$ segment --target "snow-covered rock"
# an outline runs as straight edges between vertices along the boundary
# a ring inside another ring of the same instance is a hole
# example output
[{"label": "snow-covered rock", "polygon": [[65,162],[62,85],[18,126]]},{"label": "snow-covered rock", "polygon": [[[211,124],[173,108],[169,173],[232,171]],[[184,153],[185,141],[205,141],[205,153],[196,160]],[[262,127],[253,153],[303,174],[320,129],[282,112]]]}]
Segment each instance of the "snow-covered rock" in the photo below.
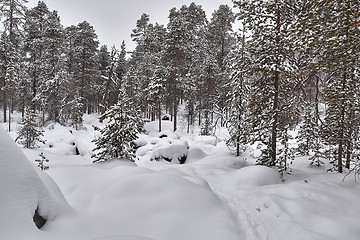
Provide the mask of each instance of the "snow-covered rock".
[{"label": "snow-covered rock", "polygon": [[189,146],[187,141],[182,141],[178,140],[168,144],[164,144],[159,147],[153,149],[153,151],[151,157],[152,160],[158,160],[163,159],[169,162],[182,164],[185,163],[189,149]]}]

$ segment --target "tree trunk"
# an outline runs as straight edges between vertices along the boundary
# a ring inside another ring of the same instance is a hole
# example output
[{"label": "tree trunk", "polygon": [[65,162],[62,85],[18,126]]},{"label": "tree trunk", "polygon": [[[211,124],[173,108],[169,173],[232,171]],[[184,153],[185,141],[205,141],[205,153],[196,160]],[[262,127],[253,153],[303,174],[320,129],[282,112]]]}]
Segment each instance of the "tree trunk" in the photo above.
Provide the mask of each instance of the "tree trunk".
[{"label": "tree trunk", "polygon": [[[270,166],[274,166],[276,162],[276,147],[277,139],[278,111],[279,91],[279,87],[280,73],[278,67],[280,65],[280,61],[277,57],[276,64],[276,69],[274,73],[274,92],[273,105],[272,112],[273,116],[271,130],[271,161]],[[281,18],[279,6],[279,2],[277,0],[276,2],[277,7],[276,14],[276,30],[277,34],[276,39],[276,47],[278,52],[280,47],[280,39],[281,25],[281,21],[280,23]],[[277,53],[280,54],[279,52]]]},{"label": "tree trunk", "polygon": [[173,131],[175,132],[177,129],[177,108],[178,108],[177,104],[177,100],[176,96],[174,96],[174,100],[173,105],[174,106],[173,113],[174,114],[173,121]]},{"label": "tree trunk", "polygon": [[345,126],[345,95],[344,97],[346,86],[346,77],[347,79],[346,72],[346,67],[343,74],[342,85],[342,91],[343,93],[340,100],[340,119],[338,123],[339,125],[338,144],[338,154],[337,158],[338,166],[338,172],[341,173],[343,172],[343,165],[342,161],[343,151],[344,138]]},{"label": "tree trunk", "polygon": [[8,122],[7,121],[7,109],[6,94],[5,85],[5,81],[4,79],[4,83],[3,98],[3,109],[4,123]]},{"label": "tree trunk", "polygon": [[162,124],[161,113],[161,104],[159,100],[158,107],[158,117],[159,121],[158,119],[159,123],[159,132],[163,131],[162,130],[162,127],[161,122]]}]

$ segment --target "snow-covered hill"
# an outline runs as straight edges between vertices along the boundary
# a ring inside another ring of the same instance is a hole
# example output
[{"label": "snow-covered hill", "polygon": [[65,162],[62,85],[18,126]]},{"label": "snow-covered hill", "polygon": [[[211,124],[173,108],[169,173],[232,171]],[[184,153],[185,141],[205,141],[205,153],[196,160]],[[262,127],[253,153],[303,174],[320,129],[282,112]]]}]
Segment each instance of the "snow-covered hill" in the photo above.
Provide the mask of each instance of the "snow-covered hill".
[{"label": "snow-covered hill", "polygon": [[[231,155],[224,143],[213,137],[203,137],[181,132],[171,133],[171,122],[164,122],[162,134],[156,132],[157,122],[149,123],[146,127],[149,134],[140,136],[138,154],[139,159],[134,163],[124,160],[115,160],[104,163],[93,164],[90,155],[94,146],[91,140],[99,134],[93,130],[93,125],[101,126],[95,115],[85,116],[85,124],[80,131],[52,123],[44,129],[47,142],[38,149],[22,149],[28,159],[26,159],[19,148],[13,144],[4,131],[0,131],[1,168],[0,183],[0,239],[9,239],[144,240],[222,240],[257,239],[281,240],[296,239],[303,240],[344,239],[357,240],[360,235],[360,208],[358,202],[360,198],[360,184],[351,176],[342,181],[344,175],[335,173],[325,173],[324,169],[309,167],[307,158],[297,158],[292,166],[293,174],[285,176],[286,182],[281,181],[279,174],[275,170],[260,166],[254,166],[253,150],[251,149],[238,158]],[[155,153],[172,154],[175,148],[187,154],[186,164],[170,163],[164,160],[151,160]],[[32,215],[38,205],[41,214],[50,218],[42,229],[38,230],[32,221]],[[50,169],[44,173],[36,170],[35,160],[42,151],[49,160]],[[186,147],[167,148],[173,144]],[[15,138],[17,133],[11,132],[11,138]]]}]

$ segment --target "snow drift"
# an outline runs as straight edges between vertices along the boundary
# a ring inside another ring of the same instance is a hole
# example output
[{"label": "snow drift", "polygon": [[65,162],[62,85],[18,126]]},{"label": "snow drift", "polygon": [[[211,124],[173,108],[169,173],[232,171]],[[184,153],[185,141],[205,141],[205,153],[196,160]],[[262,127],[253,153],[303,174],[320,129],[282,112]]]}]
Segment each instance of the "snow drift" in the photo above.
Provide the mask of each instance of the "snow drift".
[{"label": "snow drift", "polygon": [[36,209],[42,218],[47,220],[48,224],[53,220],[63,211],[69,208],[60,190],[52,179],[42,172],[34,168],[12,139],[8,135],[2,127],[0,127],[0,217],[1,233],[2,239],[22,239],[15,236],[19,233],[19,228],[22,235],[26,234],[30,238],[40,231],[36,226],[33,219]]}]

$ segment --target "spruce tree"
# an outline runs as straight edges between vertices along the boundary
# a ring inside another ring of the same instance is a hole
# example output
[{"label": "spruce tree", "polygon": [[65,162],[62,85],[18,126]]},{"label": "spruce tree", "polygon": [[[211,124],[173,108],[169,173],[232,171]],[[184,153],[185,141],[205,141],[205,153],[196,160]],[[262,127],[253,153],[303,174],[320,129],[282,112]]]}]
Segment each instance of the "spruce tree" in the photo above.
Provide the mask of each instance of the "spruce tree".
[{"label": "spruce tree", "polygon": [[93,151],[94,153],[92,157],[95,158],[94,163],[105,161],[115,158],[125,158],[134,161],[136,158],[134,149],[131,143],[138,138],[138,134],[143,131],[143,122],[138,109],[133,103],[131,99],[125,94],[124,90],[121,90],[119,96],[119,100],[116,104],[112,106],[103,114],[98,118],[101,122],[105,121],[106,126],[100,130],[101,137],[92,141],[96,144],[96,148]]},{"label": "spruce tree", "polygon": [[321,166],[319,165],[324,163],[321,161],[321,157],[323,157],[322,150],[321,135],[319,126],[317,118],[314,114],[310,105],[306,109],[303,118],[303,122],[301,126],[300,124],[300,129],[296,138],[297,140],[298,146],[297,150],[299,154],[309,156],[310,165]]},{"label": "spruce tree", "polygon": [[43,131],[38,128],[37,125],[37,117],[34,111],[28,108],[25,113],[24,119],[23,119],[22,123],[22,127],[18,130],[18,135],[15,141],[17,142],[17,141],[21,144],[26,148],[32,148],[37,147],[38,142],[39,143],[45,143],[43,139],[42,141]]}]

